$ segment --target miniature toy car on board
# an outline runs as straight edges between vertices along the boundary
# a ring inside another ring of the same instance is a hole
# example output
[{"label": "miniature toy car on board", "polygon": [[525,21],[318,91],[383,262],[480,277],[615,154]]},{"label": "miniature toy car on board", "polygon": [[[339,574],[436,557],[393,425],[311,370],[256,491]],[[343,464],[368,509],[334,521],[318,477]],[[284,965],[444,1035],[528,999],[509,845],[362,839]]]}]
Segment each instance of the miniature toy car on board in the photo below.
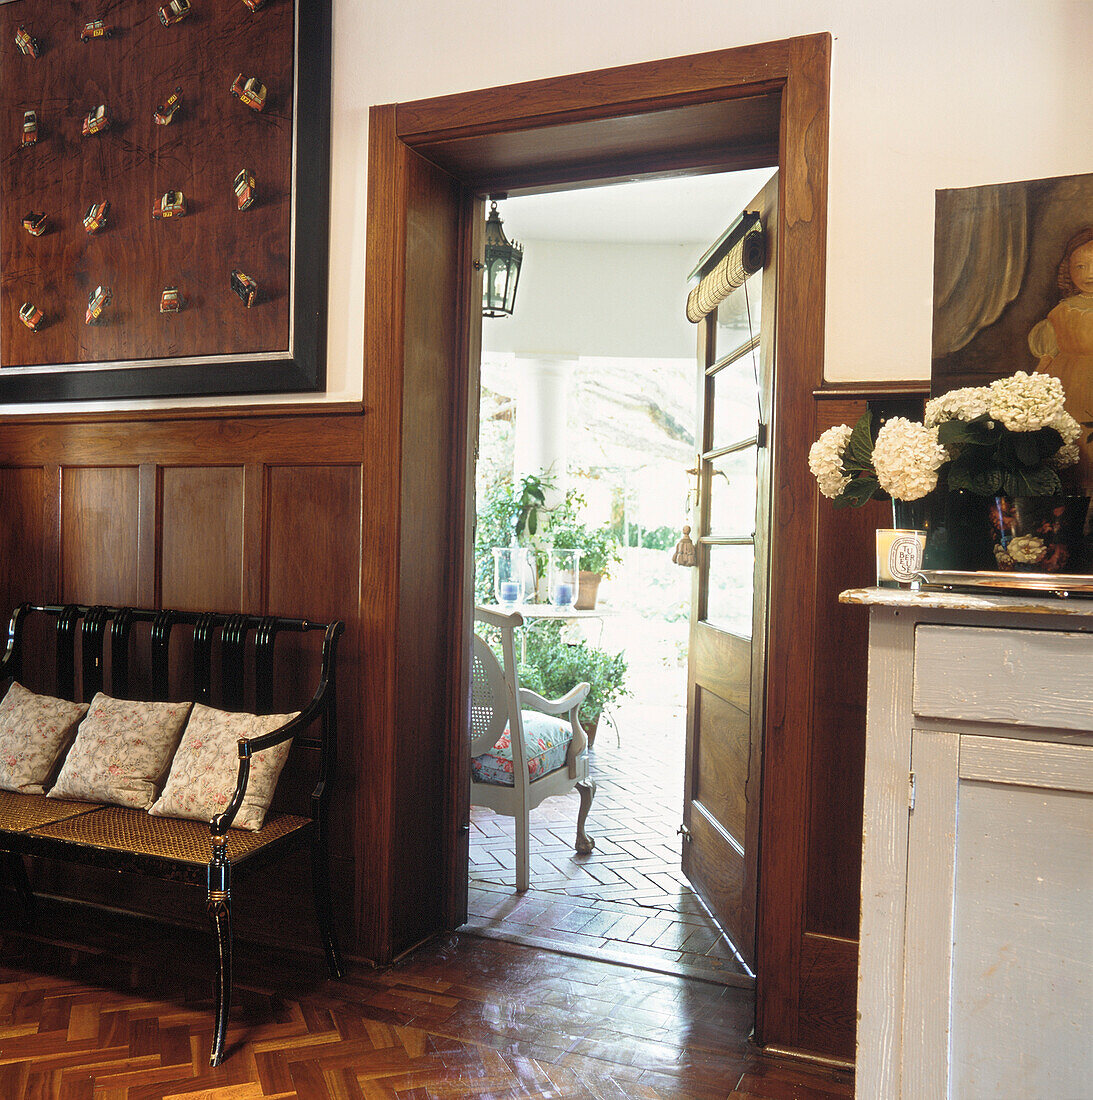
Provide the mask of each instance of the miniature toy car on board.
[{"label": "miniature toy car on board", "polygon": [[244,168],[236,175],[233,186],[237,201],[238,210],[242,211],[246,210],[253,204],[255,197],[255,182],[253,174]]},{"label": "miniature toy car on board", "polygon": [[23,128],[21,145],[26,146],[35,144],[38,139],[38,126],[36,112],[33,110],[26,110],[24,114]]},{"label": "miniature toy car on board", "polygon": [[25,326],[32,331],[36,332],[40,326],[43,320],[43,314],[36,306],[29,302],[24,302],[19,310],[19,315],[20,319]]},{"label": "miniature toy car on board", "polygon": [[43,212],[29,212],[23,219],[23,225],[27,232],[34,236],[41,236],[45,230],[47,221],[47,215]]},{"label": "miniature toy car on board", "polygon": [[238,74],[230,90],[231,94],[256,111],[263,111],[267,97],[267,89],[257,78],[251,77],[244,79],[243,74]]},{"label": "miniature toy car on board", "polygon": [[157,106],[154,113],[154,123],[165,126],[172,122],[175,114],[181,106],[181,98],[182,88],[178,86],[164,104]]},{"label": "miniature toy car on board", "polygon": [[170,2],[159,9],[159,18],[164,27],[169,26],[182,20],[190,14],[191,10],[190,0],[170,0]]},{"label": "miniature toy car on board", "polygon": [[102,38],[107,39],[112,37],[113,33],[113,27],[107,24],[101,19],[96,19],[85,24],[80,34],[80,40],[85,43],[93,39]]},{"label": "miniature toy car on board", "polygon": [[21,53],[32,58],[37,58],[40,52],[39,43],[26,29],[23,25],[19,25],[15,35],[15,42]]},{"label": "miniature toy car on board", "polygon": [[182,299],[177,287],[173,286],[163,288],[161,295],[159,308],[161,313],[179,312],[182,307]]},{"label": "miniature toy car on board", "polygon": [[243,0],[244,4],[253,12],[256,12],[265,6],[266,0]]},{"label": "miniature toy car on board", "polygon": [[164,219],[184,216],[186,212],[186,202],[182,191],[168,190],[154,207],[152,213],[154,219]]},{"label": "miniature toy car on board", "polygon": [[109,127],[110,121],[106,106],[102,104],[90,112],[83,121],[82,134],[87,136],[101,132]]},{"label": "miniature toy car on board", "polygon": [[96,233],[106,225],[110,205],[108,201],[102,201],[91,205],[83,220],[83,225],[88,234]]},{"label": "miniature toy car on board", "polygon": [[85,324],[90,325],[98,322],[105,308],[112,299],[112,292],[109,287],[99,286],[89,294],[87,310],[85,316]]},{"label": "miniature toy car on board", "polygon": [[258,296],[258,285],[256,281],[238,269],[231,272],[231,287],[248,308],[254,305]]}]

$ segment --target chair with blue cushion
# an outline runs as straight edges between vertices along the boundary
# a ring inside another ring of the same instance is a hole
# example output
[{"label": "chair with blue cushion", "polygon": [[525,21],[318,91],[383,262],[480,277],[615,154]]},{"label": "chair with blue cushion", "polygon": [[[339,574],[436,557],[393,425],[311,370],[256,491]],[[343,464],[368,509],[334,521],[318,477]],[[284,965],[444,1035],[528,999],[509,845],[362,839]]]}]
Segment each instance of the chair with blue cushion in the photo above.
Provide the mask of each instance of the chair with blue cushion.
[{"label": "chair with blue cushion", "polygon": [[583,829],[596,788],[588,769],[587,737],[578,720],[578,710],[591,688],[587,682],[578,683],[562,698],[552,701],[519,686],[513,630],[524,622],[518,611],[507,614],[476,606],[475,621],[494,627],[499,632],[504,666],[484,639],[474,634],[471,694],[471,804],[490,808],[496,813],[515,818],[517,891],[527,890],[530,882],[529,815],[546,797],[565,794],[576,787],[580,795],[575,850],[582,855],[591,852],[595,843]]}]

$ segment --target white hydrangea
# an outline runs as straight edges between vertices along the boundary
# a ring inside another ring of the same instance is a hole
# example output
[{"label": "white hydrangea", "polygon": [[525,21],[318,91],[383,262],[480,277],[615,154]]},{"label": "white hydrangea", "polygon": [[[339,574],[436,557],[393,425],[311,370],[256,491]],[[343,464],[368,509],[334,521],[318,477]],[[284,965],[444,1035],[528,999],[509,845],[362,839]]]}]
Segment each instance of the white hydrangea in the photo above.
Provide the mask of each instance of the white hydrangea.
[{"label": "white hydrangea", "polygon": [[1075,443],[1081,435],[1082,426],[1074,417],[1064,411],[1048,425],[1059,433],[1063,440],[1064,445]]},{"label": "white hydrangea", "polygon": [[1008,553],[1003,545],[999,544],[995,544],[993,548],[995,558],[998,565],[1003,568],[1008,568],[1014,564],[1014,560]]},{"label": "white hydrangea", "polygon": [[833,499],[841,494],[851,479],[843,470],[842,465],[844,452],[854,430],[846,425],[838,425],[826,430],[812,446],[809,453],[809,468],[819,484],[820,491],[827,497]]},{"label": "white hydrangea", "polygon": [[957,419],[966,422],[970,422],[988,411],[990,400],[990,390],[988,386],[958,388],[926,402],[924,419],[926,427],[934,427],[949,420]]},{"label": "white hydrangea", "polygon": [[1064,443],[1064,444],[1049,460],[1050,465],[1057,469],[1062,469],[1077,464],[1080,458],[1080,450],[1077,442]]},{"label": "white hydrangea", "polygon": [[1020,535],[1010,539],[1006,549],[1013,562],[1031,564],[1041,561],[1046,555],[1047,547],[1043,539],[1033,535]]},{"label": "white hydrangea", "polygon": [[1061,381],[1050,375],[1018,371],[1012,376],[994,381],[990,385],[989,415],[1010,430],[1020,432],[1035,431],[1052,424],[1063,415],[1065,397]]},{"label": "white hydrangea", "polygon": [[903,501],[917,500],[928,494],[937,484],[939,468],[949,457],[945,448],[938,443],[938,429],[897,417],[889,420],[879,430],[873,452],[873,462],[880,486],[894,498]]}]

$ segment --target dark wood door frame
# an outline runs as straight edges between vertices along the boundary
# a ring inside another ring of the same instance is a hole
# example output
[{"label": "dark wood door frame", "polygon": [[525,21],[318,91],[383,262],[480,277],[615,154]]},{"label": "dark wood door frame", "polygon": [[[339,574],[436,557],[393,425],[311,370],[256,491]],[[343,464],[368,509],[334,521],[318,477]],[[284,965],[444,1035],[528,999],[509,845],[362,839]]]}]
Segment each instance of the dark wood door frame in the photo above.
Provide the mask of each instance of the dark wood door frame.
[{"label": "dark wood door frame", "polygon": [[[414,272],[407,267],[408,158],[417,154],[448,172],[466,195],[459,300],[450,304],[465,339],[451,361],[465,364],[471,337],[467,311],[473,292],[472,225],[485,192],[548,190],[593,181],[776,165],[780,168],[780,296],[775,340],[779,366],[772,413],[772,546],[758,926],[757,1035],[763,1044],[797,1050],[800,948],[804,914],[817,499],[807,482],[813,394],[823,383],[830,35],[818,35],[376,108],[370,116],[367,240],[365,406],[373,418],[365,462],[388,467],[413,450],[415,433],[430,427],[407,422],[401,387],[413,336],[405,331],[407,295],[414,293]],[[463,747],[468,592],[464,564],[468,374],[465,368],[453,383],[450,463],[436,474],[447,480],[451,591],[436,603],[436,622],[415,627],[441,631],[451,658],[443,700],[447,721],[445,836],[447,920],[454,927],[466,916],[466,790]],[[398,479],[369,478],[371,519],[365,518],[365,544],[378,558],[396,548],[399,522],[416,504],[399,496]],[[371,720],[381,722],[380,744],[394,744],[398,721],[393,654],[386,648],[387,667],[370,672]],[[410,578],[376,569],[376,614],[399,622],[400,589]],[[370,884],[360,881],[357,896],[367,896]]]}]

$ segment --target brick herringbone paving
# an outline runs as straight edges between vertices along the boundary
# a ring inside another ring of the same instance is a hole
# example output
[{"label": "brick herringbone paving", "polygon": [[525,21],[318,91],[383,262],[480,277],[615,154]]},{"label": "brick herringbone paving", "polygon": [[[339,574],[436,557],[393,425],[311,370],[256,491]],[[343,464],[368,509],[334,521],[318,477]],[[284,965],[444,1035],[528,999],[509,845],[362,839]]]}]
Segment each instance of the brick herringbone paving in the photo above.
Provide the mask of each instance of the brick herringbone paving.
[{"label": "brick herringbone paving", "polygon": [[551,1098],[738,1100],[839,1100],[853,1095],[850,1075],[771,1061],[748,1047],[752,996],[746,990],[626,968],[458,934],[430,944],[385,971],[353,970],[345,981],[324,980],[317,960],[251,947],[241,948],[225,1063],[209,1069],[211,937],[69,906],[45,906],[51,937],[0,931],[0,1098],[12,1100],[408,1100]]},{"label": "brick herringbone paving", "polygon": [[618,708],[613,724],[602,722],[590,756],[591,772],[598,786],[586,828],[597,844],[590,856],[577,855],[573,849],[578,793],[548,799],[531,814],[531,889],[521,895],[514,890],[514,822],[487,809],[472,807],[468,932],[659,970],[733,983],[749,983],[750,975],[681,872],[679,827],[682,820],[685,715],[679,707],[630,702]]}]

